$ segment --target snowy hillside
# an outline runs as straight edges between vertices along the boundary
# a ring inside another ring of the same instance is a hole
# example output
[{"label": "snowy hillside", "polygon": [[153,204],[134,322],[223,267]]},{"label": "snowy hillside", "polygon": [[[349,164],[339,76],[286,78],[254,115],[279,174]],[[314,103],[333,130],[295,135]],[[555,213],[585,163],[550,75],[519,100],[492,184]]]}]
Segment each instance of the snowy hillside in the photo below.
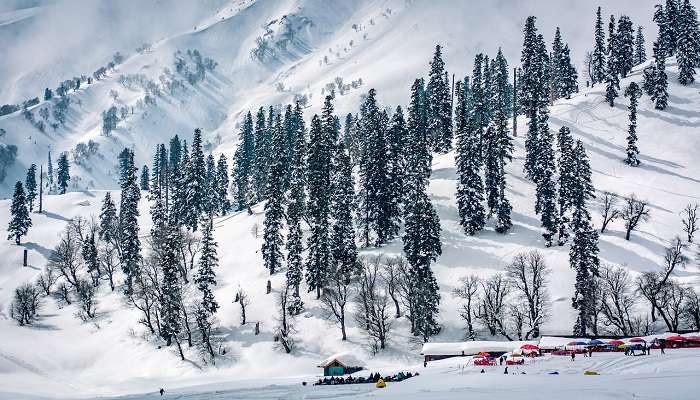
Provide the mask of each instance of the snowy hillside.
[{"label": "snowy hillside", "polygon": [[[303,114],[307,121],[320,110],[327,85],[340,76],[351,89],[335,98],[336,115],[358,111],[362,96],[375,87],[381,107],[407,106],[411,81],[426,74],[435,43],[443,43],[447,68],[459,77],[470,73],[476,52],[494,53],[502,45],[511,68],[518,63],[525,15],[535,14],[547,42],[559,23],[579,62],[592,41],[593,6],[585,2],[517,2],[532,4],[455,6],[451,1],[361,0],[330,2],[323,0],[207,0],[201,6],[162,16],[161,6],[146,9],[134,26],[157,20],[143,35],[113,35],[113,29],[125,26],[117,19],[98,40],[108,44],[74,62],[54,55],[19,68],[1,60],[0,103],[20,103],[63,81],[106,65],[117,50],[125,57],[102,78],[71,92],[65,122],[53,130],[54,116],[50,114],[43,134],[19,111],[0,117],[0,143],[17,146],[17,158],[0,184],[0,195],[6,199],[31,163],[45,163],[48,150],[56,160],[61,151],[74,151],[79,143],[97,142],[98,150],[82,152],[72,164],[69,194],[44,196],[44,214],[31,213],[33,225],[19,247],[9,240],[0,243],[0,398],[16,398],[21,395],[74,398],[153,392],[159,387],[180,388],[183,398],[198,398],[196,394],[230,390],[223,395],[269,398],[375,397],[373,388],[321,390],[294,386],[319,374],[318,363],[331,354],[347,351],[357,354],[371,370],[395,371],[421,368],[420,341],[410,333],[407,319],[396,319],[387,349],[374,355],[368,347],[362,327],[349,317],[347,342],[340,341],[340,329],[328,319],[313,293],[301,292],[306,308],[293,322],[296,351],[286,355],[275,342],[279,293],[285,282],[284,272],[270,277],[261,260],[263,205],[214,219],[214,235],[218,245],[217,287],[219,338],[225,351],[212,367],[196,349],[185,346],[186,361],[139,325],[139,312],[128,306],[121,292],[101,284],[97,298],[97,316],[86,323],[77,317],[78,307],[47,298],[34,325],[22,327],[9,317],[8,308],[16,287],[39,277],[68,222],[75,217],[96,218],[107,190],[119,204],[117,155],[125,146],[134,149],[137,166],[150,165],[154,147],[176,134],[190,142],[195,127],[203,128],[205,153],[234,155],[243,114],[269,104],[287,104],[300,95],[309,99]],[[590,205],[594,226],[600,228],[603,191],[648,200],[651,218],[625,239],[623,222],[616,219],[600,237],[600,262],[627,267],[632,276],[661,269],[665,249],[676,235],[683,235],[680,213],[687,204],[700,202],[700,84],[679,85],[676,60],[667,61],[669,107],[660,112],[646,95],[641,98],[637,116],[641,166],[631,167],[624,163],[630,100],[621,95],[612,108],[605,101],[605,86],[600,84],[550,106],[550,129],[567,126],[586,146],[597,196]],[[455,152],[433,156],[429,193],[441,221],[442,254],[432,266],[441,292],[439,320],[443,330],[430,341],[460,341],[466,336],[458,299],[451,295],[461,279],[471,274],[484,278],[502,271],[518,252],[540,250],[553,273],[548,287],[553,309],[542,330],[546,334],[570,335],[576,316],[571,306],[575,273],[569,266],[569,246],[545,248],[539,216],[534,213],[535,185],[524,176],[526,118],[519,117],[513,162],[507,166],[507,195],[513,207],[513,227],[505,236],[495,232],[492,221],[476,236],[465,236],[457,210]],[[557,378],[562,386],[595,396],[618,398],[640,392],[617,390],[590,392],[578,375],[589,368],[603,372],[604,387],[635,385],[639,378],[655,399],[665,394],[647,382],[662,373],[666,384],[680,387],[676,398],[691,398],[687,391],[698,375],[696,349],[674,353],[673,358],[641,362],[608,355],[571,367],[564,358],[540,360],[524,369],[532,380],[519,375],[505,385],[496,369],[481,377],[473,367],[462,373],[460,362],[442,361],[405,386],[389,387],[387,398],[406,398],[430,390],[438,398],[478,393],[489,396],[495,386],[520,391],[525,384],[541,389]],[[29,8],[0,9],[0,39],[22,42],[34,21],[52,13],[51,4],[37,1]],[[195,49],[218,64],[193,83],[175,69],[175,53],[191,64],[187,49]],[[653,1],[615,1],[605,13],[627,13],[648,27],[647,42],[656,36],[651,20]],[[88,17],[95,19],[70,44],[81,50],[110,13],[98,6]],[[673,274],[686,287],[700,289],[700,268],[694,259]],[[113,105],[127,110],[109,135],[102,134],[102,113]],[[151,223],[145,191],[139,205],[142,242],[146,242]],[[361,254],[400,255],[403,246],[399,238],[380,248],[362,249]],[[239,287],[248,293],[247,324],[241,326],[241,311],[234,298]],[[0,200],[0,236],[6,236],[11,200]],[[276,43],[291,32],[293,39],[270,53],[260,49],[258,37]],[[42,98],[28,109],[41,122],[40,109],[57,105]],[[619,84],[642,83],[642,64]],[[19,58],[23,51],[12,46],[9,59]],[[29,266],[22,268],[23,248],[28,250]],[[127,8],[119,18],[128,18],[135,11]],[[254,49],[262,51],[259,59],[250,56]],[[555,369],[565,376],[547,376]],[[273,293],[265,293],[270,278]],[[47,29],[43,36],[61,33]]]}]

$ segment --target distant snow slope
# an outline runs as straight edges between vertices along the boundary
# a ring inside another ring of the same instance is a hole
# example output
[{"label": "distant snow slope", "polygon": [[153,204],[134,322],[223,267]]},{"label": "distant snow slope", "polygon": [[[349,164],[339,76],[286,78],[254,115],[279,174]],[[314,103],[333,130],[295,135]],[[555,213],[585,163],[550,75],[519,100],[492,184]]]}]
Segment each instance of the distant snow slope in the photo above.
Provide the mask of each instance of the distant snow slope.
[{"label": "distant snow slope", "polygon": [[[18,146],[19,157],[0,189],[6,196],[14,181],[23,178],[28,164],[44,162],[49,149],[55,154],[91,139],[100,143],[100,153],[72,170],[76,188],[89,190],[45,198],[45,214],[32,214],[34,224],[21,247],[0,240],[0,391],[70,397],[152,391],[161,385],[169,388],[251,378],[251,386],[262,386],[261,377],[309,376],[317,372],[316,364],[331,353],[353,351],[373,368],[395,368],[418,363],[418,346],[410,336],[404,319],[398,320],[387,351],[373,357],[365,347],[361,330],[351,320],[347,342],[340,342],[338,328],[324,319],[318,302],[305,295],[306,310],[294,323],[299,351],[291,357],[274,348],[273,335],[276,324],[277,292],[284,279],[283,273],[272,277],[273,294],[265,295],[267,277],[259,252],[262,240],[253,236],[253,228],[262,226],[262,206],[254,208],[255,215],[234,214],[215,220],[220,262],[217,291],[222,339],[230,351],[212,367],[204,365],[195,350],[187,350],[188,362],[180,362],[172,350],[144,340],[137,313],[124,307],[122,296],[101,288],[96,322],[85,324],[75,317],[75,305],[59,309],[53,300],[47,300],[36,326],[19,328],[6,313],[14,288],[38,276],[68,219],[78,216],[97,215],[105,189],[114,189],[116,155],[125,145],[136,149],[137,164],[150,163],[153,147],[176,133],[190,142],[193,127],[204,128],[208,150],[233,155],[241,113],[260,106],[290,101],[296,93],[311,96],[307,119],[320,108],[321,88],[339,76],[346,82],[362,78],[364,85],[336,98],[338,115],[357,110],[361,94],[376,86],[384,106],[406,105],[411,79],[425,74],[435,41],[445,43],[447,68],[459,76],[467,74],[475,51],[495,52],[497,43],[508,44],[511,66],[517,62],[521,24],[528,12],[536,12],[546,37],[560,21],[566,38],[583,49],[592,36],[593,6],[584,2],[557,2],[557,13],[544,13],[544,5],[519,5],[505,13],[503,6],[475,8],[489,15],[504,12],[502,19],[482,21],[465,5],[450,13],[453,2],[354,0],[332,4],[324,0],[232,1],[197,19],[196,27],[170,31],[143,54],[123,51],[127,59],[108,78],[70,95],[73,103],[66,126],[42,135],[18,113],[0,118],[0,127],[8,132],[0,141]],[[679,86],[675,63],[669,62],[669,108],[658,112],[646,97],[640,101],[638,131],[642,165],[634,169],[623,163],[627,124],[627,100],[619,97],[612,109],[604,102],[602,86],[586,90],[551,107],[551,130],[566,124],[585,143],[592,164],[594,185],[599,192],[634,193],[651,203],[651,218],[626,242],[619,220],[600,238],[600,257],[606,262],[625,265],[634,273],[658,268],[666,242],[681,232],[679,213],[688,202],[700,202],[700,85]],[[540,249],[554,272],[549,288],[554,305],[544,333],[570,333],[574,315],[570,306],[574,275],[568,265],[568,247],[544,249],[538,219],[534,212],[534,186],[523,177],[525,118],[519,119],[514,162],[508,166],[508,197],[512,201],[514,229],[504,236],[496,234],[491,226],[473,238],[463,235],[456,212],[454,153],[434,157],[430,191],[442,223],[443,254],[434,266],[442,294],[440,320],[444,328],[435,341],[459,340],[464,335],[456,301],[449,293],[463,275],[486,276],[501,270],[520,250]],[[158,98],[155,106],[130,115],[109,138],[100,135],[100,113],[113,103],[109,90],[118,91],[118,105],[133,105],[144,96],[143,90],[129,90],[117,82],[118,75],[141,74],[156,80],[166,66],[172,70],[173,52],[194,47],[220,64],[201,84]],[[299,41],[263,64],[249,59],[256,38],[265,32],[263,25],[277,33],[283,15],[300,29]],[[238,306],[231,302],[239,285],[250,294],[249,320],[261,322],[261,335],[255,337],[252,324],[241,327]],[[615,11],[628,10],[636,20],[650,26],[651,3],[615,2]],[[675,273],[687,285],[700,286],[698,266],[691,264]],[[0,236],[5,236],[10,201],[0,201]],[[149,232],[148,203],[141,201],[141,233]],[[398,240],[372,252],[399,253],[402,243]],[[21,268],[22,248],[29,249],[30,268]],[[642,80],[638,68],[620,86]],[[595,202],[591,206],[596,224],[601,220]],[[648,42],[655,35],[648,29]]]}]

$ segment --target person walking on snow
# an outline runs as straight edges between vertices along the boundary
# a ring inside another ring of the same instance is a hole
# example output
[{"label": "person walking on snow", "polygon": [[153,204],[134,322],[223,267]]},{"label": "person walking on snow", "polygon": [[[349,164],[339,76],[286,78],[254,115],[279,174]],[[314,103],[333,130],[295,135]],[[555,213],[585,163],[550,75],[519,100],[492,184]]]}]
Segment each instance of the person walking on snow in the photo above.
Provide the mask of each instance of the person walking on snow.
[{"label": "person walking on snow", "polygon": [[575,352],[572,352],[571,355],[571,361],[574,362],[575,360]]}]

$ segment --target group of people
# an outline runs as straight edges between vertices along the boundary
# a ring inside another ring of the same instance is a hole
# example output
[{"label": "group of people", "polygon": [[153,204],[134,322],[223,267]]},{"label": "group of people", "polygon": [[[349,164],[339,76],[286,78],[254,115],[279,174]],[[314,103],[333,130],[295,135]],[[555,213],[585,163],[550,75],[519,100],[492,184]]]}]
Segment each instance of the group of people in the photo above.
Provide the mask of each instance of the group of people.
[{"label": "group of people", "polygon": [[379,373],[373,373],[366,377],[355,377],[351,376],[345,377],[324,377],[323,379],[319,379],[314,385],[335,385],[352,384],[373,383],[377,383],[380,379],[386,382],[400,382],[406,379],[419,375],[419,373],[403,372],[399,372],[399,373],[382,377]]}]

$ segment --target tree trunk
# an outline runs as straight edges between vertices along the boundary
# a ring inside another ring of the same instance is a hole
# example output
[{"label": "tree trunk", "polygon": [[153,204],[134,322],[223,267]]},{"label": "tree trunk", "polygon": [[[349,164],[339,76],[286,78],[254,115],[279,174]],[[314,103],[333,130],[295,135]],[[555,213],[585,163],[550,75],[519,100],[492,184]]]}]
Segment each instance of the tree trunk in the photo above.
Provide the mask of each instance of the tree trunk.
[{"label": "tree trunk", "polygon": [[175,341],[177,345],[179,353],[181,357],[182,362],[183,361],[185,360],[184,355],[182,348],[182,347],[178,338],[176,337],[175,336]]}]

